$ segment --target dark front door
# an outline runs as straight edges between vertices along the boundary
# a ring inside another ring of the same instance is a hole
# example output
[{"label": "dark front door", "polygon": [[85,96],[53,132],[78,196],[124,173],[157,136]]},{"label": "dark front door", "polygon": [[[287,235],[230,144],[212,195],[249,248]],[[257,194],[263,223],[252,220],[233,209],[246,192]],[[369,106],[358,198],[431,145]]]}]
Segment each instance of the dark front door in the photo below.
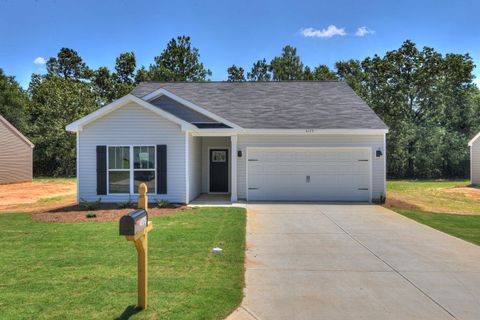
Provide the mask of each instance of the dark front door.
[{"label": "dark front door", "polygon": [[210,149],[210,192],[228,192],[228,149]]}]

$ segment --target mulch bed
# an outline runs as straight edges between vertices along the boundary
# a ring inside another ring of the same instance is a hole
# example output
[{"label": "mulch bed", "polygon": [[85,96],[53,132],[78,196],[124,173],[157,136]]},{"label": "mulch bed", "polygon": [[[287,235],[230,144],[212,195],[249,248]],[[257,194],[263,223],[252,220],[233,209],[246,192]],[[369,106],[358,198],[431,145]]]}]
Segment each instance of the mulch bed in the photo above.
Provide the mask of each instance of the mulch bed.
[{"label": "mulch bed", "polygon": [[[76,205],[54,209],[49,211],[32,214],[32,219],[34,220],[50,222],[88,222],[111,221],[118,221],[120,217],[136,209],[132,208],[119,209],[117,204],[102,204],[97,210],[85,210],[80,208]],[[186,206],[181,206],[177,208],[150,208],[148,212],[150,216],[157,216],[173,214],[190,209]],[[87,213],[95,213],[96,217],[92,218],[87,218]]]}]

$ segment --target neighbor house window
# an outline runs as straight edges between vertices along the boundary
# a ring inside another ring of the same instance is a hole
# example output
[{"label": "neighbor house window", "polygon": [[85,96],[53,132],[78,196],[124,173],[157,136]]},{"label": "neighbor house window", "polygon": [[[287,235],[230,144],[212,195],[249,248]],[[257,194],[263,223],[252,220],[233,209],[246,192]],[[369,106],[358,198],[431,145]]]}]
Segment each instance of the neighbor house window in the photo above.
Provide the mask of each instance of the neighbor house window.
[{"label": "neighbor house window", "polygon": [[144,182],[147,186],[150,193],[156,193],[156,185],[155,180],[156,176],[155,165],[155,147],[151,146],[136,146],[133,148],[134,168],[133,166],[134,174],[134,193],[138,193],[138,188],[140,183]]},{"label": "neighbor house window", "polygon": [[130,193],[130,148],[128,146],[108,147],[108,169],[109,193]]},{"label": "neighbor house window", "polygon": [[[108,171],[109,183],[109,194],[120,193],[128,194],[133,193],[138,193],[138,187],[143,182],[147,184],[149,193],[156,193],[156,171],[155,146],[108,146]],[[133,158],[133,165],[130,163]]]}]

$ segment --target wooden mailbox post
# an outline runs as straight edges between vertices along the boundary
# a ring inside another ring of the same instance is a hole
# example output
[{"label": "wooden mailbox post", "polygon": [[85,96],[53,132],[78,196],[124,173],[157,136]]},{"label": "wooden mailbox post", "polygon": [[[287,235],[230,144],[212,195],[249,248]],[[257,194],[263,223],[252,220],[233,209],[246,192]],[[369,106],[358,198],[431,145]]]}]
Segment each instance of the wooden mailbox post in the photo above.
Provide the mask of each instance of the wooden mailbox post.
[{"label": "wooden mailbox post", "polygon": [[125,235],[127,240],[134,242],[137,252],[137,267],[138,277],[137,281],[138,291],[138,306],[143,309],[146,309],[148,305],[148,233],[152,228],[152,223],[148,218],[148,204],[147,187],[145,183],[141,183],[139,187],[138,210],[122,217],[120,221],[120,235]]}]

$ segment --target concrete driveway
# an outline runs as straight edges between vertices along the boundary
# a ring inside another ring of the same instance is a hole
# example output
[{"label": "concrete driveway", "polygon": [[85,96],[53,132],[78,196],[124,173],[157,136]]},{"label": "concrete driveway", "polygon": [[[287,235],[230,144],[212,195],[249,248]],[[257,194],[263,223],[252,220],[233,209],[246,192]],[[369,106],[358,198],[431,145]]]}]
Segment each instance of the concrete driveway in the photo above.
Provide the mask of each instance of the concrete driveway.
[{"label": "concrete driveway", "polygon": [[380,206],[370,205],[310,204],[248,204],[246,282],[245,297],[241,308],[230,319],[353,319],[480,319],[480,247],[450,236],[415,222]]}]

